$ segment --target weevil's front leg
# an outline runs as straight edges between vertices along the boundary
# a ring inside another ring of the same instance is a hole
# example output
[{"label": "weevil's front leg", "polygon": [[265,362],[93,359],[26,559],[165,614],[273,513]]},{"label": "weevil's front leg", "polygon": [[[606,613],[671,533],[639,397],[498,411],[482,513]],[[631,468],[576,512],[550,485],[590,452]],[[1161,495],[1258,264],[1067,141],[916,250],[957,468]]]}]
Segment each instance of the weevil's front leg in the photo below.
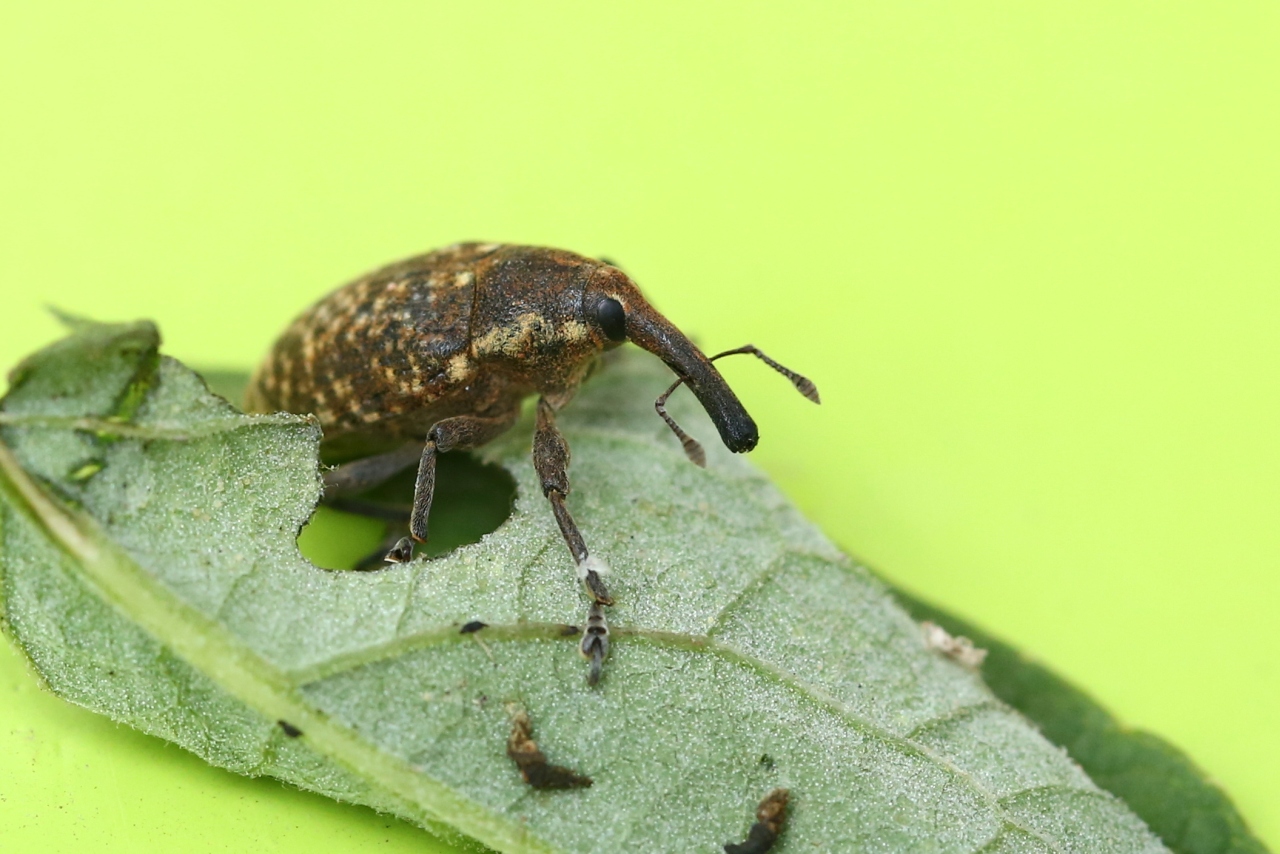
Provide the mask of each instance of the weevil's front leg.
[{"label": "weevil's front leg", "polygon": [[567,471],[570,455],[567,443],[555,425],[555,410],[546,398],[539,399],[533,448],[534,465],[540,479],[543,491],[549,502],[566,543],[578,567],[579,575],[592,599],[588,617],[588,630],[584,632],[580,652],[592,662],[588,682],[593,685],[598,681],[603,660],[608,650],[608,630],[601,606],[614,604],[601,578],[606,569],[603,562],[589,554],[584,540],[565,504],[570,489]]},{"label": "weevil's front leg", "polygon": [[425,542],[428,537],[428,518],[434,495],[437,454],[453,450],[466,450],[484,445],[510,428],[519,412],[514,409],[509,413],[495,417],[459,416],[443,419],[431,427],[421,452],[416,480],[413,506],[409,520],[410,537],[401,538],[385,557],[388,562],[405,562],[412,558],[413,542]]}]

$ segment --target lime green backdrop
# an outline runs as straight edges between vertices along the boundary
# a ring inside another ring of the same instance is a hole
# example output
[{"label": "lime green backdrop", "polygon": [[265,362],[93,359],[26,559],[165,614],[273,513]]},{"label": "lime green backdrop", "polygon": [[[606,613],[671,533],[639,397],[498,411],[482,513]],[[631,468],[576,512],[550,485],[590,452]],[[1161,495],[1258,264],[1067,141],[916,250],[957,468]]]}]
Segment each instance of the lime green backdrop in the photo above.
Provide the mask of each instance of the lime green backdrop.
[{"label": "lime green backdrop", "polygon": [[[1263,839],[1280,847],[1280,646],[1273,623],[1280,601],[1280,338],[1280,10],[1273,2],[925,2],[885,3],[469,3],[13,4],[0,9],[0,364],[7,365],[60,334],[45,304],[102,319],[156,318],[174,355],[201,366],[251,366],[290,316],[324,291],[377,264],[463,238],[550,244],[618,259],[670,318],[714,349],[752,342],[817,380],[825,402],[818,410],[748,359],[725,369],[763,427],[756,459],[831,536],[900,584],[1006,637],[1090,690],[1127,721],[1173,739],[1228,788]],[[343,851],[377,842],[384,851],[432,851],[413,827],[263,781],[244,781],[45,695],[8,645],[0,644],[0,838],[6,851]]]}]

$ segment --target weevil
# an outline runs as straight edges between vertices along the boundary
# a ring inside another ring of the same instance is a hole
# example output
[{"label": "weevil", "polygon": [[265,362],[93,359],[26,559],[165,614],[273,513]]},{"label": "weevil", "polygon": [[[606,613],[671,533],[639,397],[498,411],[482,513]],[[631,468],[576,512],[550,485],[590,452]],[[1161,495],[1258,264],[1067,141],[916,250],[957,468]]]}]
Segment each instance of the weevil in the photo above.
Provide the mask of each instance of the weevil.
[{"label": "weevil", "polygon": [[387,562],[411,560],[415,542],[426,542],[438,453],[476,448],[496,438],[515,424],[524,398],[538,394],[533,445],[533,465],[591,602],[580,651],[592,662],[588,679],[595,685],[608,649],[608,630],[602,607],[613,603],[604,582],[605,563],[592,554],[567,507],[569,448],[555,421],[604,352],[629,341],[658,356],[678,377],[654,405],[695,463],[706,464],[701,448],[665,411],[666,398],[682,383],[688,385],[713,421],[726,447],[744,453],[758,444],[757,426],[712,362],[735,353],[753,353],[789,379],[809,400],[820,401],[814,384],[749,346],[708,357],[646,301],[633,281],[614,264],[561,250],[508,244],[462,243],[386,266],[331,293],[298,317],[279,338],[250,382],[246,410],[314,413],[323,429],[322,456],[350,460],[325,473],[324,500],[333,501],[366,491],[416,463],[417,473],[408,537],[399,538],[386,554]]}]

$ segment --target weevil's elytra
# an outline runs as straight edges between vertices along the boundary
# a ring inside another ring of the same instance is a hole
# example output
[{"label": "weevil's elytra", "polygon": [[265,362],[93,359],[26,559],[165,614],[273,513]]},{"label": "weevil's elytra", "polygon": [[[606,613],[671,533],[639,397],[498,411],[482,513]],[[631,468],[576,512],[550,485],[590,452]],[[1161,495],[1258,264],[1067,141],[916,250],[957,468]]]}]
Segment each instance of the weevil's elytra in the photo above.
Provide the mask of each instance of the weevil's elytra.
[{"label": "weevil's elytra", "polygon": [[[590,679],[594,685],[608,648],[603,606],[613,604],[604,584],[605,564],[591,554],[567,507],[569,447],[556,426],[556,412],[569,402],[602,353],[629,340],[659,357],[688,385],[713,420],[724,444],[734,452],[750,451],[758,441],[757,426],[711,361],[733,353],[752,353],[788,377],[810,400],[818,401],[813,384],[748,346],[709,358],[648,303],[628,276],[614,265],[561,250],[504,244],[462,243],[384,267],[330,294],[297,318],[279,338],[249,385],[246,410],[314,413],[324,430],[323,455],[330,461],[351,460],[326,475],[325,500],[335,500],[367,490],[413,464],[418,466],[408,537],[388,545],[388,561],[411,560],[414,541],[425,542],[438,453],[480,447],[512,427],[525,397],[539,394],[532,460],[592,606],[581,649],[591,662]],[[702,450],[666,415],[663,404],[675,385],[656,404],[695,461]]]}]

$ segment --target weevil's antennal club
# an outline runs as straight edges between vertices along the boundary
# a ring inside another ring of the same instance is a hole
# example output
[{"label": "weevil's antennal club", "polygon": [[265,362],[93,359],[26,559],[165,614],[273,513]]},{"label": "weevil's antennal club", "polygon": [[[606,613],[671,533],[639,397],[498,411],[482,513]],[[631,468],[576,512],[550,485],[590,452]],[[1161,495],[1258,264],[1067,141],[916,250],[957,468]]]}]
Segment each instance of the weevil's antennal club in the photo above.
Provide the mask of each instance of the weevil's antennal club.
[{"label": "weevil's antennal club", "polygon": [[[655,400],[655,410],[679,439],[687,457],[699,467],[705,467],[706,462],[705,452],[701,444],[682,429],[666,411],[666,403],[672,393],[685,382],[685,377],[679,377],[666,391]],[[819,392],[812,381],[780,364],[752,345],[748,345],[723,352],[709,358],[708,363],[727,356],[741,354],[749,354],[754,355],[791,381],[794,386],[803,396],[817,404],[821,403]]]}]

